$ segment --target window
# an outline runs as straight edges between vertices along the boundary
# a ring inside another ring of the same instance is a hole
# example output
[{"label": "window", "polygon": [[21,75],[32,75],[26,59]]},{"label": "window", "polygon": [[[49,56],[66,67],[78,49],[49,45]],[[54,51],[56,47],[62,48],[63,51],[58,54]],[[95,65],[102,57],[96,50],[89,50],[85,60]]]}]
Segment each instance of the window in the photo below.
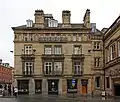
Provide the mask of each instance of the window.
[{"label": "window", "polygon": [[45,46],[45,54],[52,54],[52,46]]},{"label": "window", "polygon": [[74,46],[74,54],[82,54],[82,51],[81,46]]},{"label": "window", "polygon": [[118,55],[120,58],[120,40],[118,43]]},{"label": "window", "polygon": [[74,64],[74,74],[81,74],[81,62],[79,61],[75,61]]},{"label": "window", "polygon": [[29,34],[30,41],[33,41],[33,37],[32,34]]},{"label": "window", "polygon": [[95,58],[94,59],[94,66],[96,67],[100,67],[100,59],[101,58],[97,57]]},{"label": "window", "polygon": [[107,63],[110,59],[110,55],[109,48],[107,48],[106,51],[106,61]]},{"label": "window", "polygon": [[76,34],[73,34],[73,41],[74,41],[78,40],[76,38]]},{"label": "window", "polygon": [[55,46],[54,50],[54,54],[59,54],[57,55],[61,54],[62,50],[62,47],[60,46]]},{"label": "window", "polygon": [[100,87],[100,77],[96,77],[95,81],[96,83],[96,87]]},{"label": "window", "polygon": [[62,71],[62,62],[54,62],[54,72],[59,73],[63,72]]},{"label": "window", "polygon": [[27,34],[23,34],[24,38],[24,41],[28,41],[28,35]]},{"label": "window", "polygon": [[115,44],[110,47],[111,56],[111,60],[115,58],[116,54],[115,49]]},{"label": "window", "polygon": [[52,72],[52,62],[44,62],[44,68],[45,74],[51,74]]},{"label": "window", "polygon": [[78,41],[81,41],[81,34],[78,34]]},{"label": "window", "polygon": [[98,41],[94,42],[94,48],[95,50],[99,50],[100,48],[100,43],[101,42]]},{"label": "window", "polygon": [[32,45],[26,45],[24,46],[25,50],[24,49],[25,53],[26,54],[32,54]]},{"label": "window", "polygon": [[25,62],[24,74],[32,74],[33,72],[33,62]]},{"label": "window", "polygon": [[107,88],[111,88],[110,87],[109,77],[106,77],[106,84]]}]

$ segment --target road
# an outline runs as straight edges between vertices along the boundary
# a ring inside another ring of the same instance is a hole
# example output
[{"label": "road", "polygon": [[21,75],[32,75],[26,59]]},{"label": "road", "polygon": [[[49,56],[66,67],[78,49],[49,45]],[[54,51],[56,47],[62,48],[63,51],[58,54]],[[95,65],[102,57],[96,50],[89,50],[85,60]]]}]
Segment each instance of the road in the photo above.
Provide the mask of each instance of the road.
[{"label": "road", "polygon": [[103,99],[100,97],[90,98],[92,97],[82,97],[72,98],[68,97],[70,98],[64,97],[50,96],[18,96],[17,98],[11,97],[13,98],[0,98],[0,102],[120,102],[120,98],[116,98],[112,99],[114,98],[109,98],[105,100],[101,100]]}]

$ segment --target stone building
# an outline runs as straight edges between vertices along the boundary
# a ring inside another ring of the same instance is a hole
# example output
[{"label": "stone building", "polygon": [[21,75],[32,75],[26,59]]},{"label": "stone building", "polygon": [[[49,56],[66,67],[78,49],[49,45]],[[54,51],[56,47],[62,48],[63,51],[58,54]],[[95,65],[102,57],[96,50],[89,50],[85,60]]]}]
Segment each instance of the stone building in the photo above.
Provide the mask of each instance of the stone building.
[{"label": "stone building", "polygon": [[120,15],[107,30],[106,28],[106,31],[104,31],[104,40],[103,38],[104,44],[104,62],[105,78],[105,89],[107,93],[107,95],[118,96],[120,96]]},{"label": "stone building", "polygon": [[96,23],[90,23],[90,11],[91,10],[87,9],[83,18],[83,23],[71,23],[71,11],[67,10],[62,11],[62,23],[58,23],[51,14],[45,14],[43,10],[35,10],[35,22],[29,19],[27,20],[27,24],[22,26],[12,27],[14,34],[14,61],[15,73],[14,77],[15,79],[14,84],[19,88],[19,94],[33,94],[37,93],[46,94],[56,94],[65,95],[73,92],[79,95],[87,95],[92,93],[96,94],[100,94],[104,87],[103,88],[104,83],[103,79],[104,75],[102,68],[103,68],[103,45],[102,41],[103,33],[96,28]]}]

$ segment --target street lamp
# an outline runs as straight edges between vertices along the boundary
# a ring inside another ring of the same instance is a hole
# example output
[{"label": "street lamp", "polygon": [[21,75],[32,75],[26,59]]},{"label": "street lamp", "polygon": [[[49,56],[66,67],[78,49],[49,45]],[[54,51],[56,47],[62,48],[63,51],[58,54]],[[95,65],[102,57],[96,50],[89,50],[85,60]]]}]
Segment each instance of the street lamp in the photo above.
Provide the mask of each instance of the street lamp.
[{"label": "street lamp", "polygon": [[[14,67],[12,70],[12,87],[11,85],[12,94],[13,96],[13,93],[14,89],[13,91],[14,83]],[[11,50],[10,52],[13,53],[15,52]]]}]

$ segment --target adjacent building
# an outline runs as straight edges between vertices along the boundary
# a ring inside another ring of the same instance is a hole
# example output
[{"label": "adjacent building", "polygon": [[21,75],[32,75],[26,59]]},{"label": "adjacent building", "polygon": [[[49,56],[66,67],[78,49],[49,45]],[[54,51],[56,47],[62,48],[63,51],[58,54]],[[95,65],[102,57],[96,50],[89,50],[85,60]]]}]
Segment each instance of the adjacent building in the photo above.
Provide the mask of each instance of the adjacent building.
[{"label": "adjacent building", "polygon": [[7,91],[8,88],[12,88],[12,79],[13,81],[12,74],[12,67],[9,66],[9,63],[2,63],[2,59],[0,59],[0,89],[6,89]]},{"label": "adjacent building", "polygon": [[107,95],[118,96],[120,96],[120,90],[119,92],[120,88],[120,16],[119,16],[108,29],[104,29],[104,40],[103,38],[104,44],[104,63],[105,79],[105,89],[107,93]]},{"label": "adjacent building", "polygon": [[37,93],[46,94],[56,94],[65,95],[73,92],[79,95],[93,94],[92,93],[100,95],[101,91],[104,90],[104,82],[103,59],[103,33],[96,28],[96,23],[90,23],[90,11],[91,10],[87,9],[83,18],[83,23],[71,23],[71,11],[67,10],[62,11],[62,24],[55,20],[52,14],[45,14],[43,10],[35,10],[35,22],[29,19],[27,20],[27,24],[15,27],[12,27],[14,34],[14,65],[15,69],[14,74],[14,85],[18,87],[19,94],[33,94]]}]

